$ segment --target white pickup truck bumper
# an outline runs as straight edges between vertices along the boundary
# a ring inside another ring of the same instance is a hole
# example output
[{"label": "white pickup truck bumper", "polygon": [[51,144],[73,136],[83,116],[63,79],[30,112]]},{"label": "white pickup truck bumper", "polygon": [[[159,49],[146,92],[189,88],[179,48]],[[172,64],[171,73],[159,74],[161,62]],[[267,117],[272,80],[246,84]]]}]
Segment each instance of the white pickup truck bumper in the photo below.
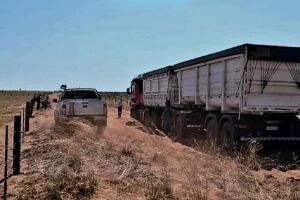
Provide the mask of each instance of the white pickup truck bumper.
[{"label": "white pickup truck bumper", "polygon": [[82,119],[86,119],[92,122],[93,124],[106,123],[107,119],[107,116],[106,115],[102,115],[86,116],[71,116],[73,117],[61,115],[59,118],[61,122],[62,121],[72,119],[77,119],[75,118]]}]

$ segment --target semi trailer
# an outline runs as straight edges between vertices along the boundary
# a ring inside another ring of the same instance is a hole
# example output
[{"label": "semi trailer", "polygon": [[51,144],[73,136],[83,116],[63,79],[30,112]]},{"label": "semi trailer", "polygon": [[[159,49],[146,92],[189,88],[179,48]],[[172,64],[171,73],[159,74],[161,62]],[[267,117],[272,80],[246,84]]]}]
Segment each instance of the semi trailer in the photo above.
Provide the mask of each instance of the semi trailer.
[{"label": "semi trailer", "polygon": [[131,97],[131,116],[149,125],[153,124],[170,135],[180,138],[190,131],[197,130],[206,134],[210,141],[220,144],[225,148],[231,148],[242,141],[267,141],[271,140],[300,141],[300,124],[298,115],[300,111],[300,47],[291,47],[249,44],[244,44],[235,47],[193,59],[138,75],[132,80],[131,87],[127,90]]}]

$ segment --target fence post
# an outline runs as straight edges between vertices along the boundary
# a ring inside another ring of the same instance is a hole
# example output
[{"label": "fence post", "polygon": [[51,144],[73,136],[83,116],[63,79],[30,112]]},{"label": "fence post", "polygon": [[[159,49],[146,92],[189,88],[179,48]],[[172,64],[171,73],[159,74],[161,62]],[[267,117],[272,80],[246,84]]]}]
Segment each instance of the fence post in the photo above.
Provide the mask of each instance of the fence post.
[{"label": "fence post", "polygon": [[22,142],[24,142],[25,128],[25,110],[23,106],[22,111]]},{"label": "fence post", "polygon": [[25,117],[25,132],[28,132],[29,131],[29,127],[30,113],[30,102],[27,101],[26,103],[25,114],[26,112]]},{"label": "fence post", "polygon": [[30,102],[30,118],[33,118],[32,113],[33,115],[33,110],[35,102],[35,99],[32,98]]},{"label": "fence post", "polygon": [[21,135],[21,131],[20,133],[21,125],[21,117],[19,116],[15,116],[14,119],[14,136],[13,155],[13,175],[19,175],[20,173],[20,163],[21,145],[21,141],[20,143]]},{"label": "fence post", "polygon": [[6,200],[7,198],[7,168],[8,162],[7,164],[8,160],[8,126],[6,126],[5,131],[5,156],[4,171],[4,190],[3,199]]}]

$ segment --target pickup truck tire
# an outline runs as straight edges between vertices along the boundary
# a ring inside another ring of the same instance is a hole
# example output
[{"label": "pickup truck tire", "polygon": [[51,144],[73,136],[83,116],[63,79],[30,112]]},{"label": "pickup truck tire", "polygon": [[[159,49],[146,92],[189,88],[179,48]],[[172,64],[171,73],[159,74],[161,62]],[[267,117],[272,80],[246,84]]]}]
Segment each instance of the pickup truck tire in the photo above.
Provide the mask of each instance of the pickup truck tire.
[{"label": "pickup truck tire", "polygon": [[101,121],[97,123],[97,129],[100,133],[101,132],[106,128],[107,124],[107,119],[102,121]]}]

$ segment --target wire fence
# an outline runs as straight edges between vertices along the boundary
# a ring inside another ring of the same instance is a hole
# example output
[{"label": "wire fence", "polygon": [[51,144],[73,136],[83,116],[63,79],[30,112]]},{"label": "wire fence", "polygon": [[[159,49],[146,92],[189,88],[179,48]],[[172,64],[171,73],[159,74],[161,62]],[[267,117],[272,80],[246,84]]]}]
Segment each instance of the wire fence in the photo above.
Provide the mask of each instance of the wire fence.
[{"label": "wire fence", "polygon": [[[30,130],[30,119],[32,115],[35,102],[35,96],[31,100],[26,102],[25,107],[21,108],[20,112],[14,115],[13,125],[6,125],[4,129],[4,148],[0,148],[3,150],[1,154],[2,156],[4,153],[4,157],[1,158],[1,166],[0,164],[2,175],[3,173],[3,177],[0,181],[0,184],[3,184],[3,194],[2,198],[7,199],[8,190],[7,192],[8,179],[12,176],[20,175],[20,171],[21,167],[20,165],[21,159],[21,143],[24,142],[24,134]],[[2,129],[1,132],[2,134]]]}]

